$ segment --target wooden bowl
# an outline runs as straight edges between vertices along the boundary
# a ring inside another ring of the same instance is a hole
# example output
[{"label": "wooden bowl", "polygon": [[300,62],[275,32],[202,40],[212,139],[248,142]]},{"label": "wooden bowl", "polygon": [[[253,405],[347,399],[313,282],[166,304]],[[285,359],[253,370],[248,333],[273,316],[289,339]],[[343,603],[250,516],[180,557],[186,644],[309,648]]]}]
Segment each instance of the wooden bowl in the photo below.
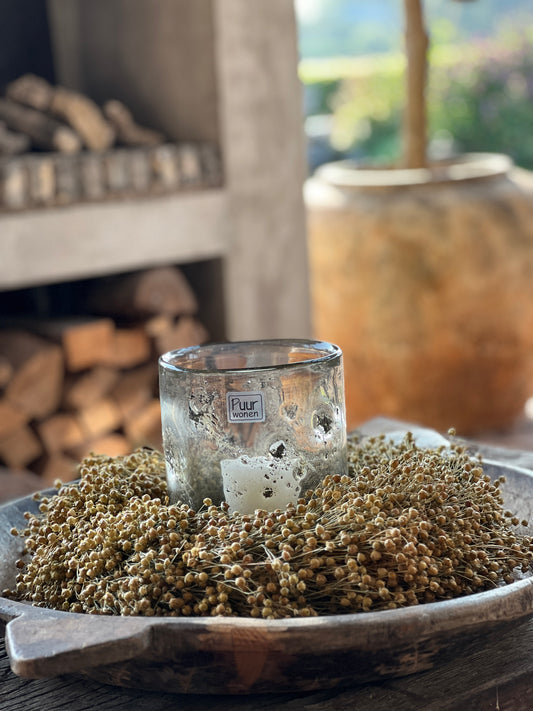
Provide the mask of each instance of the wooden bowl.
[{"label": "wooden bowl", "polygon": [[[490,642],[493,637],[533,616],[533,578],[527,577],[506,586],[460,598],[396,610],[274,621],[241,618],[158,618],[97,616],[58,612],[0,598],[0,618],[8,622],[6,629],[7,647],[13,671],[20,676],[34,678],[78,673],[114,685],[183,693],[224,694],[301,691],[364,683],[382,678],[402,676],[429,669],[455,655],[463,655]],[[22,540],[9,534],[11,527],[24,527],[23,511],[36,511],[37,503],[30,497],[0,507],[0,590],[13,584],[16,573],[14,562],[20,555]],[[506,506],[522,518],[533,518],[533,475],[524,469],[485,461],[485,471],[492,477],[506,476],[503,492]]]}]

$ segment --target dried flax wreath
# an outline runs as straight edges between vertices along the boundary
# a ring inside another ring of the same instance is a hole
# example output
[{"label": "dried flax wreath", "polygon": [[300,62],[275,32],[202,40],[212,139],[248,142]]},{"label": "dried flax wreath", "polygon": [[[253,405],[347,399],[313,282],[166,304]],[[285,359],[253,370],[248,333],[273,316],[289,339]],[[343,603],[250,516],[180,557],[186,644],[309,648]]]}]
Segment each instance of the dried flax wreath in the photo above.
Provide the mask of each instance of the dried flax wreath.
[{"label": "dried flax wreath", "polygon": [[529,571],[533,557],[533,540],[517,532],[518,520],[504,508],[500,484],[483,473],[482,462],[472,458],[463,446],[452,441],[450,447],[419,448],[410,433],[398,444],[382,436],[366,439],[349,436],[349,475],[327,477],[317,489],[284,510],[258,511],[251,515],[229,514],[225,505],[216,506],[207,498],[199,511],[168,502],[162,454],[144,448],[124,457],[90,456],[81,463],[79,484],[58,485],[58,494],[40,501],[40,515],[26,514],[27,529],[11,533],[25,537],[25,555],[16,564],[19,570],[14,590],[5,590],[3,595],[43,607],[89,614],[163,616],[244,616],[271,619],[334,614],[396,608],[466,595],[514,581],[513,570]]}]

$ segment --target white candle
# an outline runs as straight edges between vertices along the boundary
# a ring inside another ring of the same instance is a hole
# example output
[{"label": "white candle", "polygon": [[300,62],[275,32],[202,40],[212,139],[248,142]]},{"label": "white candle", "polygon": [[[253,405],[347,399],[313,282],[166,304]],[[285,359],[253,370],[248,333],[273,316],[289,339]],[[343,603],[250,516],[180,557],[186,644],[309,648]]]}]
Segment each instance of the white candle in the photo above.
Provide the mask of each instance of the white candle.
[{"label": "white candle", "polygon": [[236,459],[221,460],[221,469],[225,499],[229,506],[231,512],[252,513],[257,509],[272,511],[279,508],[284,509],[288,503],[296,503],[299,493],[300,485],[297,478],[296,467],[297,460],[277,460],[270,457],[249,457],[244,455]]}]

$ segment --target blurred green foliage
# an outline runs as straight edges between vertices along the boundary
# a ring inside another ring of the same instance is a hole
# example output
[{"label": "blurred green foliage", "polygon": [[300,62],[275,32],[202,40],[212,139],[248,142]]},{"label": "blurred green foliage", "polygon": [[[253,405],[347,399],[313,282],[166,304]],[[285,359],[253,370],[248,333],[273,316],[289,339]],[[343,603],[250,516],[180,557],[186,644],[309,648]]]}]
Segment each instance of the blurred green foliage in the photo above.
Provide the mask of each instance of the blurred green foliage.
[{"label": "blurred green foliage", "polygon": [[448,72],[435,71],[431,81],[428,102],[430,126],[433,132],[445,130],[451,135],[460,150],[501,152],[510,155],[518,165],[533,169],[533,29],[518,36],[508,35],[499,42],[481,42],[470,49],[475,55],[467,62],[455,62]]},{"label": "blurred green foliage", "polygon": [[[512,157],[517,164],[527,168],[533,168],[533,28],[516,31],[504,31],[495,39],[475,39],[466,44],[452,44],[453,28],[445,20],[432,26],[432,48],[430,52],[427,97],[429,137],[429,151],[440,157],[444,151],[479,151],[504,153]],[[404,57],[401,52],[357,58],[345,58],[302,61],[301,76],[308,98],[307,113],[334,113],[331,143],[336,150],[350,155],[391,162],[401,156],[401,125],[404,102]]]}]

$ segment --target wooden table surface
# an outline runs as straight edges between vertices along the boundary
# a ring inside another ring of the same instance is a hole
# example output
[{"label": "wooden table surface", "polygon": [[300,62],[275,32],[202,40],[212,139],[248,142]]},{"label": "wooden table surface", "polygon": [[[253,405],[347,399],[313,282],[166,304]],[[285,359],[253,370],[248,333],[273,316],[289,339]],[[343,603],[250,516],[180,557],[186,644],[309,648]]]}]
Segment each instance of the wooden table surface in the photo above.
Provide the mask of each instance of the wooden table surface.
[{"label": "wooden table surface", "polygon": [[[68,676],[37,680],[20,679],[11,671],[3,639],[0,639],[0,710],[5,711],[54,711],[61,709],[72,711],[107,711],[132,708],[137,710],[162,711],[178,709],[182,711],[254,711],[280,709],[284,711],[352,711],[391,711],[477,711],[531,711],[533,707],[533,618],[526,623],[470,654],[458,657],[434,669],[409,676],[358,686],[305,693],[232,696],[194,695],[178,695],[108,686],[92,680]],[[485,446],[480,449],[485,457],[533,470],[533,453]],[[392,426],[387,421],[373,420],[370,430],[381,431]]]},{"label": "wooden table surface", "polygon": [[92,680],[66,677],[38,680],[21,679],[11,672],[3,641],[0,639],[0,708],[4,711],[95,711],[112,711],[132,708],[139,711],[163,711],[179,709],[183,711],[258,711],[262,709],[290,711],[302,710],[309,711],[415,711],[530,711],[533,707],[533,621],[509,632],[494,644],[465,657],[460,657],[436,669],[406,677],[350,688],[303,693],[298,695],[278,694],[242,696],[178,695],[107,686]]}]

